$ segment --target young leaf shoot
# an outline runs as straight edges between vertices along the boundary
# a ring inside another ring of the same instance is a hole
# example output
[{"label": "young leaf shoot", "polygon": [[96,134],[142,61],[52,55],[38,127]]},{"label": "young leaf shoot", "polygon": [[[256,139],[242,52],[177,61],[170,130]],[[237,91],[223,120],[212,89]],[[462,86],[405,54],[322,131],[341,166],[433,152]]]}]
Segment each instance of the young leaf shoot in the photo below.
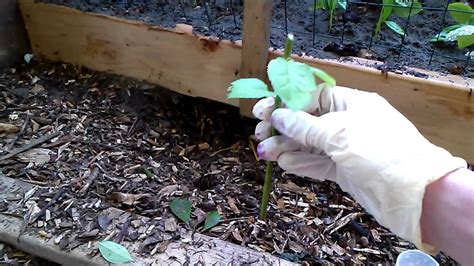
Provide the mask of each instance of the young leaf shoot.
[{"label": "young leaf shoot", "polygon": [[344,12],[347,8],[347,0],[318,0],[313,8],[316,9],[321,9],[325,10],[328,15],[329,22],[329,31],[332,31],[333,20],[335,13],[338,9],[342,9]]},{"label": "young leaf shoot", "polygon": [[394,21],[387,19],[393,14],[394,14],[400,17],[405,18],[415,15],[419,13],[423,10],[422,5],[418,0],[383,0],[383,5],[376,27],[375,31],[375,35],[378,35],[380,33],[382,25],[384,24],[390,29],[396,33],[403,36],[405,33],[402,27],[401,27]]},{"label": "young leaf shoot", "polygon": [[[316,78],[320,79],[329,86],[335,86],[336,82],[330,75],[321,70],[296,61],[290,57],[293,45],[293,35],[289,34],[287,38],[285,46],[284,55],[270,61],[267,68],[267,73],[273,89],[273,93],[263,82],[256,79],[240,79],[231,83],[227,97],[230,98],[252,98],[275,97],[275,108],[279,108],[281,103],[290,109],[295,111],[303,109],[310,103],[313,96],[313,92],[319,89],[317,85]],[[272,181],[274,163],[269,161],[266,165],[265,176],[259,217],[263,220],[266,219],[269,198]],[[336,5],[344,5],[345,2],[335,1]],[[277,135],[276,129],[272,128],[272,135]],[[332,5],[327,2],[325,7],[329,8]]]},{"label": "young leaf shoot", "polygon": [[451,16],[458,24],[449,26],[444,28],[440,33],[435,36],[431,38],[431,42],[457,42],[459,48],[462,49],[470,46],[474,44],[474,10],[469,6],[461,2],[456,2],[448,5],[448,10]]}]

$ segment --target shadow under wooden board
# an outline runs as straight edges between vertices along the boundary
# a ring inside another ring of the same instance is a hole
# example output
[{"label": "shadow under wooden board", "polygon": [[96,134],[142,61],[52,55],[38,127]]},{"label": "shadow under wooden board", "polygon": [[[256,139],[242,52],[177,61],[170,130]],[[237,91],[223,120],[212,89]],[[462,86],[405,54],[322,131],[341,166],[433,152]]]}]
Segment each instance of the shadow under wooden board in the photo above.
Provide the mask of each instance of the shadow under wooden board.
[{"label": "shadow under wooden board", "polygon": [[[227,88],[232,81],[238,78],[241,64],[241,44],[223,40],[217,40],[192,34],[192,26],[180,25],[173,29],[166,29],[138,22],[92,13],[88,13],[61,6],[37,3],[33,0],[18,0],[25,21],[34,54],[39,57],[54,61],[59,61],[81,65],[95,70],[108,72],[148,81],[187,95],[206,98],[235,106],[239,106],[239,101],[226,99]],[[367,63],[374,64],[378,63],[354,58],[351,63],[318,59],[306,57],[295,57],[295,59],[325,70],[335,77],[339,85],[379,93],[413,122],[422,133],[432,142],[469,161],[474,163],[474,101],[472,95],[473,85],[472,80],[453,75],[441,76],[436,73],[417,69],[416,73],[424,73],[423,78],[390,72],[386,73],[371,67],[367,67]],[[279,51],[270,51],[269,60],[279,55]]]}]

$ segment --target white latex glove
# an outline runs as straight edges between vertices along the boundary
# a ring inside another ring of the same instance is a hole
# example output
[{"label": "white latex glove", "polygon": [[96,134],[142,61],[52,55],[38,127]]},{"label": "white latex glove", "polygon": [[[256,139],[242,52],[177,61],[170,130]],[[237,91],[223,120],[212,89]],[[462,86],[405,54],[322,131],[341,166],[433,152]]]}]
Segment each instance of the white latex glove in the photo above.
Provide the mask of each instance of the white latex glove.
[{"label": "white latex glove", "polygon": [[[261,159],[277,161],[280,167],[290,173],[322,180],[333,180],[346,192],[350,194],[382,225],[387,227],[399,236],[412,242],[420,249],[435,255],[437,249],[422,243],[420,227],[420,220],[425,187],[436,180],[457,169],[468,167],[464,160],[454,157],[447,151],[432,144],[422,136],[416,127],[379,95],[342,87],[324,88],[306,110],[294,112],[288,109],[281,108],[274,111],[274,98],[261,99],[254,107],[253,112],[255,116],[263,121],[258,124],[255,134],[259,140],[263,140],[258,147],[258,153]],[[270,122],[282,135],[269,138]],[[322,114],[319,118],[314,114]]]}]

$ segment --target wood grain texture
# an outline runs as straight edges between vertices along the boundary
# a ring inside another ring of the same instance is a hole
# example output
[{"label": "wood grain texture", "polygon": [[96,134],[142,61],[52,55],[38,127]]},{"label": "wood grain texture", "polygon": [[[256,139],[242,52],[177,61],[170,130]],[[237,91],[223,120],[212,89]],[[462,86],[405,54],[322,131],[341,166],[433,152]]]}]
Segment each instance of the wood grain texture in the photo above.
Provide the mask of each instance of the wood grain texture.
[{"label": "wood grain texture", "polygon": [[220,41],[196,36],[192,33],[192,27],[185,25],[179,25],[174,29],[166,29],[137,22],[91,13],[87,13],[61,6],[36,3],[32,0],[21,0],[19,2],[26,25],[32,48],[35,55],[54,61],[60,61],[82,65],[95,70],[113,73],[148,81],[187,95],[203,97],[214,100],[238,105],[238,100],[227,100],[225,92],[231,81],[236,79],[240,65],[240,47],[229,42]]},{"label": "wood grain texture", "polygon": [[[273,0],[245,0],[244,5],[243,36],[240,75],[241,78],[253,77],[258,78],[264,81],[269,85],[267,74],[268,51],[270,47],[271,22],[273,6]],[[256,101],[251,99],[242,99],[240,102],[240,108],[241,114],[248,116],[252,116],[251,110]]]},{"label": "wood grain texture", "polygon": [[[226,99],[226,93],[230,83],[237,78],[241,63],[241,49],[239,44],[226,41],[218,41],[194,35],[188,26],[180,26],[175,29],[167,30],[137,22],[77,11],[66,7],[36,3],[32,0],[19,0],[22,11],[35,55],[51,60],[77,64],[94,69],[146,80],[184,94],[207,98],[237,106],[239,102]],[[430,141],[447,149],[452,153],[474,163],[474,102],[472,94],[473,87],[472,80],[450,75],[442,76],[432,72],[422,71],[430,77],[422,78],[392,73],[381,73],[381,71],[363,66],[367,60],[356,59],[349,63],[305,57],[294,57],[295,59],[325,70],[337,79],[338,85],[379,93],[415,124]],[[280,55],[282,51],[273,51],[268,53],[268,60]],[[251,113],[249,105],[247,113]]]}]

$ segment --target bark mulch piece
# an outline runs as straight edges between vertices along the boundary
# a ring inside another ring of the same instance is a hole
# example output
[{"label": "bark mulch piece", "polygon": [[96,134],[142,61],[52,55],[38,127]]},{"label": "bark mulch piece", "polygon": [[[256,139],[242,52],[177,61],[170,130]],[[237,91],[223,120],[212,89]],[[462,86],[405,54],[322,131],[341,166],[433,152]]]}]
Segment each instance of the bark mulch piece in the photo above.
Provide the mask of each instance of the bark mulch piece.
[{"label": "bark mulch piece", "polygon": [[[264,163],[257,160],[255,154],[256,143],[251,138],[256,121],[241,118],[236,108],[200,99],[179,95],[146,83],[63,64],[32,62],[28,65],[22,65],[0,72],[0,123],[9,124],[10,131],[0,132],[0,158],[0,169],[6,176],[34,184],[36,188],[27,192],[14,210],[0,202],[0,211],[28,218],[23,231],[53,237],[62,249],[71,250],[95,240],[109,239],[118,242],[140,242],[142,246],[141,255],[150,256],[166,248],[168,242],[182,239],[182,231],[188,227],[174,218],[168,207],[174,198],[188,198],[193,204],[192,221],[200,220],[207,211],[218,210],[222,218],[218,226],[202,233],[202,224],[195,226],[198,232],[257,250],[267,252],[294,262],[308,264],[393,263],[400,252],[414,247],[382,227],[349,196],[341,191],[335,183],[306,180],[285,173],[278,169],[275,175],[267,223],[258,220],[258,208],[262,184]],[[103,211],[112,207],[126,211],[127,215],[119,217],[120,223],[110,222],[118,218]],[[143,216],[154,220],[155,227],[144,227],[136,216]],[[454,263],[451,259],[441,254],[436,258],[441,263]],[[22,148],[22,152],[15,155],[9,154]],[[91,249],[91,255],[97,255],[97,250]]]}]

